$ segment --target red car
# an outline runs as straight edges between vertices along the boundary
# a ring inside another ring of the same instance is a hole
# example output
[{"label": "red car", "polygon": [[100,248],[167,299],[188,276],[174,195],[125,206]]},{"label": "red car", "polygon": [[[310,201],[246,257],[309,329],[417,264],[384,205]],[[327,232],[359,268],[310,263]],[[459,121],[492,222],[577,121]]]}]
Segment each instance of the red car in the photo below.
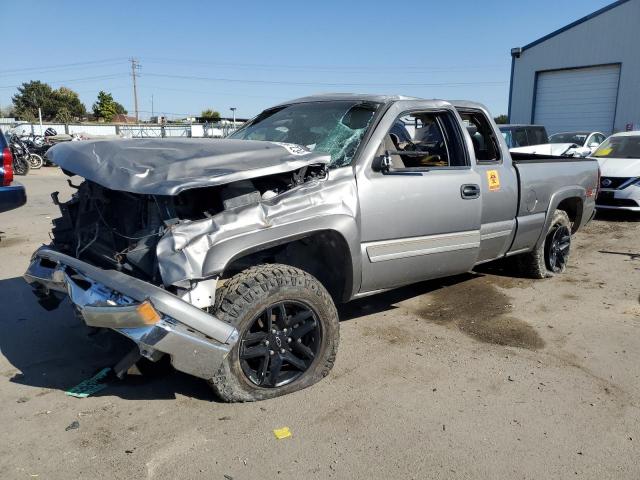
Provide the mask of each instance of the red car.
[{"label": "red car", "polygon": [[13,182],[13,158],[7,140],[0,129],[0,213],[20,207],[26,203],[26,193],[24,187],[20,184]]}]

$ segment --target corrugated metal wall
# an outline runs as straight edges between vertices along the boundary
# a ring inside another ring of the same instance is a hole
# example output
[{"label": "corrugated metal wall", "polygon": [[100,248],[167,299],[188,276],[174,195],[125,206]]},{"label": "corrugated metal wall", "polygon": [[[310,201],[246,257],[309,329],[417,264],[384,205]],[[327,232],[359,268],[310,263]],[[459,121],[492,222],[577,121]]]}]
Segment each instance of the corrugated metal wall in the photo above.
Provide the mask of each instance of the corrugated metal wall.
[{"label": "corrugated metal wall", "polygon": [[510,110],[510,123],[529,123],[533,122],[536,85],[536,73],[551,70],[585,67],[621,63],[621,68],[614,123],[605,133],[624,130],[627,124],[640,123],[640,0],[630,0],[528,49],[524,50],[520,58],[515,58]]}]

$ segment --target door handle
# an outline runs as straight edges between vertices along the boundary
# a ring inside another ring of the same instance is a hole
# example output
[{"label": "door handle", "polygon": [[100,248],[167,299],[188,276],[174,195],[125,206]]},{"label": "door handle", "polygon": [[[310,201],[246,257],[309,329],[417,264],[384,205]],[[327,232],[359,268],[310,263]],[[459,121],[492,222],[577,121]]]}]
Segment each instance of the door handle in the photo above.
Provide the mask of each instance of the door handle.
[{"label": "door handle", "polygon": [[460,187],[461,195],[462,199],[474,199],[479,198],[480,194],[480,189],[479,185],[475,184],[465,184]]}]

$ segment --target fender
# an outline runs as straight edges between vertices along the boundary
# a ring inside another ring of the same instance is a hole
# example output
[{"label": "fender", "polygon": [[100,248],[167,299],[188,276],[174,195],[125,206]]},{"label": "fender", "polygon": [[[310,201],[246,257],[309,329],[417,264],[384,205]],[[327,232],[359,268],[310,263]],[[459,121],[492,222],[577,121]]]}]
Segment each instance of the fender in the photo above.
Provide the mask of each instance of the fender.
[{"label": "fender", "polygon": [[308,218],[258,231],[248,232],[217,243],[208,251],[203,262],[202,270],[204,277],[210,277],[224,272],[230,263],[237,259],[250,254],[307,237],[325,231],[332,231],[337,233],[345,242],[348,247],[348,254],[350,258],[350,268],[351,272],[347,272],[347,284],[344,296],[349,298],[360,288],[361,270],[361,259],[358,254],[360,241],[358,226],[354,218],[345,214],[329,215],[318,218]]},{"label": "fender", "polygon": [[358,220],[358,200],[355,180],[351,171],[337,172],[329,180],[311,182],[284,193],[276,198],[239,208],[226,210],[212,217],[196,221],[188,221],[175,225],[161,238],[156,248],[160,272],[165,284],[188,288],[191,281],[204,279],[219,275],[233,260],[245,255],[302,238],[321,231],[335,231],[343,238],[350,252],[353,278],[357,279],[352,287],[359,288],[361,267],[359,255],[360,239]]},{"label": "fender", "polygon": [[552,221],[553,213],[561,202],[567,199],[574,198],[579,198],[584,206],[586,199],[586,191],[584,187],[578,185],[574,185],[563,188],[552,195],[549,202],[549,206],[547,210],[544,224],[539,237],[534,248],[539,248],[544,242],[546,237],[546,233],[550,227]]}]

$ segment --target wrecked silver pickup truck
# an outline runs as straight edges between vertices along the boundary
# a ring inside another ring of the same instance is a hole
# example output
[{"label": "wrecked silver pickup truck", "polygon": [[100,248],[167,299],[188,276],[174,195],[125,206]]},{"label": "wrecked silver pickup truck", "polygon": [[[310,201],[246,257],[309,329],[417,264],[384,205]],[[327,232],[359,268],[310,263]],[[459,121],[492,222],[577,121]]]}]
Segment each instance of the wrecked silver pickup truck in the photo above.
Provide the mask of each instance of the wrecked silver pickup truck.
[{"label": "wrecked silver pickup truck", "polygon": [[67,294],[86,325],[113,329],[134,341],[141,355],[152,362],[168,355],[174,368],[208,380],[221,398],[227,401],[261,400],[308,387],[329,373],[337,356],[339,328],[335,304],[414,282],[466,272],[480,263],[511,256],[526,275],[542,278],[564,271],[569,255],[571,236],[593,217],[599,167],[594,160],[544,158],[522,155],[513,160],[487,109],[476,103],[432,101],[397,96],[326,95],[299,99],[264,111],[228,139],[136,140],[71,142],[52,147],[48,157],[68,175],[77,192],[64,204],[53,194],[63,216],[53,221],[52,243],[35,252],[25,276],[44,305]]}]

